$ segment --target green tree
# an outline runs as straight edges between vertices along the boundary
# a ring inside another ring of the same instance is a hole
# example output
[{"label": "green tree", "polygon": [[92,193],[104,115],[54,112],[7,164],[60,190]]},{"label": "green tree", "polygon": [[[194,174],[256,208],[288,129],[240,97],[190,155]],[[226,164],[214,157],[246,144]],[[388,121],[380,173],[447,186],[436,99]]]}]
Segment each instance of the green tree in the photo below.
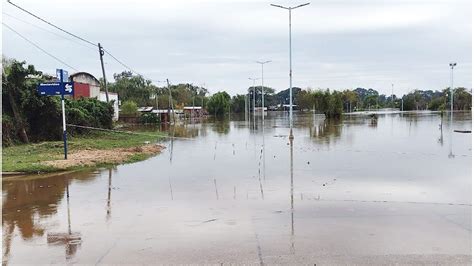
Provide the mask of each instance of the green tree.
[{"label": "green tree", "polygon": [[150,80],[146,80],[145,78],[140,75],[133,75],[133,73],[129,71],[124,71],[114,75],[114,83],[109,84],[109,91],[118,93],[119,97],[122,101],[126,101],[131,100],[135,102],[140,105],[148,105],[151,97],[155,92],[157,90]]},{"label": "green tree", "polygon": [[237,113],[245,112],[245,102],[246,98],[245,95],[241,95],[237,94],[238,95],[233,96],[231,102],[231,108],[232,112]]},{"label": "green tree", "polygon": [[228,93],[224,91],[222,92],[218,92],[211,96],[207,103],[207,110],[208,110],[210,114],[215,114],[213,115],[219,116],[223,115],[229,111],[230,103],[231,99]]}]

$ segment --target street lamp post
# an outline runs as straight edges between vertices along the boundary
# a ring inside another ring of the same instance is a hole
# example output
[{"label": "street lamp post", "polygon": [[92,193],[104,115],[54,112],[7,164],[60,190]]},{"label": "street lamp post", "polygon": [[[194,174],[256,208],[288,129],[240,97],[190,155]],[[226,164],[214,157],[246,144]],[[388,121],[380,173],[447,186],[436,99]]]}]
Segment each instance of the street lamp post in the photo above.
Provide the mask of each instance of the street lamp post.
[{"label": "street lamp post", "polygon": [[452,63],[449,64],[449,65],[451,69],[451,85],[450,92],[451,90],[450,100],[450,104],[451,108],[450,113],[450,154],[447,156],[453,159],[454,155],[452,152],[452,141],[453,123],[453,111],[454,105],[453,107],[454,84],[453,86],[454,80],[454,67],[458,64],[454,62]]},{"label": "street lamp post", "polygon": [[307,3],[292,7],[286,7],[279,5],[271,4],[271,7],[272,6],[288,10],[289,12],[289,78],[290,88],[289,86],[290,94],[290,138],[293,138],[292,127],[293,129],[293,107],[292,78],[292,49],[291,28],[291,11],[294,9],[305,6],[310,4],[311,3]]},{"label": "street lamp post", "polygon": [[252,112],[253,112],[254,128],[255,126],[255,106],[256,104],[255,95],[256,97],[255,92],[255,81],[259,79],[257,78],[248,78],[248,79],[253,81],[253,107]]},{"label": "street lamp post", "polygon": [[264,85],[263,68],[264,64],[269,63],[272,61],[270,60],[266,61],[257,61],[255,62],[261,64],[261,92],[262,96],[261,97],[262,101],[261,106],[262,104],[262,126],[264,126]]}]

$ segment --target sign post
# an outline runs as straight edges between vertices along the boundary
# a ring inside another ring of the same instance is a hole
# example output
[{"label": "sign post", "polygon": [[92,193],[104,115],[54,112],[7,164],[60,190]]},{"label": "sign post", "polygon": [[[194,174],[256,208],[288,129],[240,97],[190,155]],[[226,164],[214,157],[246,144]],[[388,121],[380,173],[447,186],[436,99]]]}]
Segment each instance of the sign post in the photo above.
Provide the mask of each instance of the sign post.
[{"label": "sign post", "polygon": [[68,72],[61,69],[57,69],[56,72],[58,82],[52,82],[42,83],[38,85],[37,89],[38,93],[42,96],[61,96],[62,119],[63,129],[64,154],[64,159],[67,159],[67,151],[68,153],[67,144],[67,138],[65,108],[65,100],[64,95],[73,95],[74,87],[73,82],[67,82],[68,78]]},{"label": "sign post", "polygon": [[[61,99],[62,113],[63,131],[64,152],[64,158],[66,161],[67,157],[67,135],[66,126],[65,109],[64,96],[65,88],[61,90]],[[61,89],[63,86],[63,81],[64,83],[63,77],[64,73],[62,69],[60,69],[60,78],[59,76],[60,84]]]}]

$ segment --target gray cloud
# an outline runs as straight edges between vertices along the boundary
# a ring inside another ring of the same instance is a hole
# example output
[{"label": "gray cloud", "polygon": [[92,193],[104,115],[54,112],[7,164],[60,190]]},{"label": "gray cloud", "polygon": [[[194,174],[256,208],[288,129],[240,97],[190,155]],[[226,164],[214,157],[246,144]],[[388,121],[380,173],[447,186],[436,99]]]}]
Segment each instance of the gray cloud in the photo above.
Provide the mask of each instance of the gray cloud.
[{"label": "gray cloud", "polygon": [[[102,43],[104,47],[136,70],[155,80],[169,79],[174,83],[191,81],[196,84],[207,84],[212,92],[226,90],[233,94],[243,92],[251,83],[247,77],[260,77],[260,67],[254,60],[269,59],[274,62],[265,66],[266,84],[279,90],[288,88],[288,12],[269,6],[270,1],[163,1],[148,2],[122,1],[33,1],[19,0],[14,2],[85,38]],[[295,10],[293,16],[294,85],[299,87],[328,88],[337,89],[361,87],[371,87],[388,94],[391,90],[391,84],[395,83],[395,92],[399,95],[413,89],[442,89],[449,84],[449,61],[457,61],[459,66],[456,70],[456,85],[471,88],[471,16],[471,2],[466,0],[446,1],[432,1],[329,0],[313,2],[307,7]],[[3,21],[75,67],[100,77],[100,68],[97,51],[59,37],[5,15]],[[4,28],[3,33],[3,53],[7,56],[26,60],[41,69],[51,73],[60,65]],[[50,27],[3,3],[3,9],[5,13],[53,31]],[[106,58],[107,74],[110,80],[113,73],[125,69],[110,58]],[[275,1],[279,4],[292,5],[301,3],[292,1]]]}]

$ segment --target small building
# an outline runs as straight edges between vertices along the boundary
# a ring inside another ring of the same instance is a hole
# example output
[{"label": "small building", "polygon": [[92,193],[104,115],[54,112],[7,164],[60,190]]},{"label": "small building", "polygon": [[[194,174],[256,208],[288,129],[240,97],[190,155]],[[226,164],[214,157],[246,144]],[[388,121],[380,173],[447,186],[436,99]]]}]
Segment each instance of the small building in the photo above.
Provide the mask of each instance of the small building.
[{"label": "small building", "polygon": [[[114,121],[118,121],[119,117],[119,105],[118,94],[114,92],[108,92],[109,100],[109,102],[113,101],[114,115],[113,119]],[[100,101],[105,102],[106,102],[106,94],[104,91],[100,91],[99,98]]]},{"label": "small building", "polygon": [[[95,98],[101,101],[106,102],[106,95],[104,91],[100,91],[100,81],[91,74],[86,72],[77,72],[69,75],[69,80],[74,83],[74,90],[73,99],[88,98]],[[119,117],[119,103],[118,94],[113,92],[108,92],[109,96],[109,101],[114,101],[114,121],[117,121]]]},{"label": "small building", "polygon": [[183,111],[186,117],[200,117],[204,115],[203,110],[204,109],[200,106],[185,106],[184,108],[183,106]]},{"label": "small building", "polygon": [[74,92],[73,99],[88,98],[99,98],[100,92],[100,84],[99,80],[92,75],[86,72],[76,72],[78,73],[71,74],[69,78],[71,82],[74,82]]},{"label": "small building", "polygon": [[151,113],[153,109],[153,107],[139,107],[137,110],[138,112],[143,113]]}]

